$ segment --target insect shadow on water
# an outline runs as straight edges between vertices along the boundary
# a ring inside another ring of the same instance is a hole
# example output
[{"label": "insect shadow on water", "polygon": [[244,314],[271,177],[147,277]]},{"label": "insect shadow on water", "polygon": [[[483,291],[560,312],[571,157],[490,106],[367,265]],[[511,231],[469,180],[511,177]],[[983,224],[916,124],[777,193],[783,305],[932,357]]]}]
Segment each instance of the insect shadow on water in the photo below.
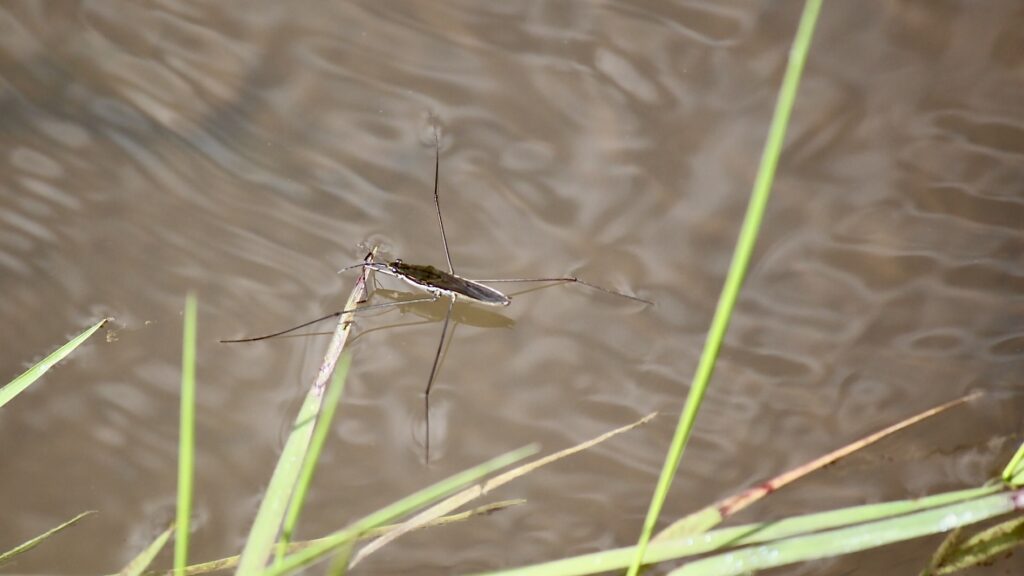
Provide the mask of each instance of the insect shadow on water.
[{"label": "insect shadow on water", "polygon": [[223,343],[238,343],[259,341],[285,335],[325,320],[350,313],[401,306],[410,304],[435,302],[442,298],[448,298],[449,302],[443,319],[441,333],[424,392],[425,438],[425,461],[430,462],[430,393],[438,371],[454,306],[457,300],[488,306],[508,306],[511,302],[511,297],[484,283],[575,283],[609,294],[653,306],[651,301],[596,285],[572,276],[529,278],[467,279],[456,274],[450,256],[439,200],[439,171],[440,137],[436,126],[434,130],[435,158],[434,201],[448,272],[428,265],[409,264],[398,258],[387,262],[366,261],[342,268],[339,273],[358,268],[367,269],[397,278],[428,294],[428,296],[412,298],[377,304],[362,305],[351,309],[338,311],[284,330],[256,337],[219,340]]}]

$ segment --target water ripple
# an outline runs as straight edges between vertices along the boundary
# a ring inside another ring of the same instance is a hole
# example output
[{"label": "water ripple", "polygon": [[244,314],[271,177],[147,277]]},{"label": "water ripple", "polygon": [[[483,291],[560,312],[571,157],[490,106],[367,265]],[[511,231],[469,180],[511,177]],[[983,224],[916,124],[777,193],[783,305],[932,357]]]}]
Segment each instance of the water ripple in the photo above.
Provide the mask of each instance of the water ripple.
[{"label": "water ripple", "polygon": [[[334,273],[377,241],[406,261],[445,264],[432,201],[435,127],[441,132],[440,195],[455,269],[475,278],[571,275],[657,301],[647,308],[578,286],[512,287],[513,305],[490,315],[461,306],[432,397],[432,464],[423,467],[423,388],[438,342],[443,304],[365,314],[357,324],[356,361],[305,529],[316,534],[474,463],[535,440],[552,452],[659,410],[663,416],[588,453],[543,469],[518,485],[529,505],[410,541],[374,562],[378,572],[483,570],[633,542],[693,374],[739,228],[797,15],[795,7],[724,3],[252,3],[245,8],[171,1],[150,4],[9,3],[0,7],[0,264],[5,366],[22,367],[102,315],[118,317],[115,330],[76,351],[0,419],[0,450],[13,465],[0,474],[0,492],[24,494],[26,513],[2,527],[2,541],[24,541],[74,507],[103,510],[102,542],[83,532],[61,554],[75,571],[101,571],[150,537],[173,492],[182,300],[188,290],[200,292],[199,492],[203,519],[196,556],[217,557],[238,549],[302,395],[318,367],[325,338],[286,338],[242,346],[218,345],[216,339],[277,329],[339,309],[354,278]],[[1014,435],[1021,360],[1022,151],[1019,5],[1004,0],[977,11],[899,3],[871,13],[851,3],[830,5],[806,71],[762,234],[681,472],[686,489],[673,492],[669,514],[679,515],[974,388],[1006,395],[947,426],[908,432],[863,460],[873,482],[844,482],[856,465],[807,479],[800,497],[819,501],[878,500],[979,481],[1002,455],[988,439]],[[386,278],[375,302],[411,295]],[[18,568],[53,571],[43,557]],[[905,456],[913,466],[875,465]],[[805,512],[804,501],[771,510]]]}]

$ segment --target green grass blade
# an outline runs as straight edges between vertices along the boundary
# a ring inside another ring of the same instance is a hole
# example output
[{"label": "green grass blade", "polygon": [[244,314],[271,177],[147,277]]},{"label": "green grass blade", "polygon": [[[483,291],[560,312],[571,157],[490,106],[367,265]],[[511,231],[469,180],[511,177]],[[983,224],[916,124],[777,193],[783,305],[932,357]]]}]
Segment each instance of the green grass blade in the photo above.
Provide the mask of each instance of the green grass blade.
[{"label": "green grass blade", "polygon": [[283,560],[264,572],[264,576],[279,576],[315,562],[347,545],[367,530],[415,512],[433,503],[447,495],[497,470],[529,456],[537,451],[536,446],[528,446],[498,457],[465,471],[459,473],[428,487],[403,498],[368,515],[314,545],[287,556]]},{"label": "green grass blade", "polygon": [[950,409],[979,397],[981,393],[974,393],[925,410],[891,425],[867,435],[798,466],[792,468],[756,485],[713,503],[672,523],[653,537],[652,541],[667,538],[676,538],[705,532],[730,516],[763,499],[773,492],[858,451],[895,433],[924,420],[943,413]]},{"label": "green grass blade", "polygon": [[[237,573],[241,575],[255,574],[261,571],[270,557],[296,484],[312,435],[312,430],[322,405],[324,391],[347,340],[355,314],[349,313],[341,316],[318,372],[313,385],[307,394],[285,446],[273,473],[267,492],[262,500],[245,546],[242,552]],[[344,309],[351,310],[366,297],[366,269],[356,282]],[[372,261],[373,251],[364,260]]]},{"label": "green grass blade", "polygon": [[[435,527],[464,521],[479,516],[488,515],[515,506],[525,504],[527,500],[518,499],[493,502],[470,510],[442,517],[422,527],[424,528]],[[237,567],[239,556],[232,556],[188,566],[184,573],[178,573],[172,570],[165,572],[165,576],[189,576],[227,570]],[[359,536],[359,540],[366,540],[373,539],[403,527],[403,524],[391,524],[380,526],[366,531]],[[292,542],[288,547],[288,551],[293,552],[327,541],[330,537],[326,539],[320,539]]]},{"label": "green grass blade", "polygon": [[573,446],[523,464],[494,477],[489,478],[484,482],[471,486],[416,514],[401,525],[398,529],[391,531],[363,547],[353,558],[350,568],[354,567],[367,556],[405,534],[418,529],[486,494],[498,489],[505,484],[531,473],[542,467],[559,461],[575,454],[589,449],[618,435],[636,428],[652,420],[658,414],[654,412],[632,423],[602,434],[596,437]]},{"label": "green grass blade", "polygon": [[719,554],[695,561],[671,572],[669,576],[735,576],[794,563],[847,554],[920,537],[944,532],[1018,510],[1024,505],[1024,491],[999,493],[974,500],[898,517],[811,535],[807,535]]},{"label": "green grass blade", "polygon": [[175,527],[172,525],[165,530],[148,546],[138,555],[129,562],[118,574],[118,576],[140,576],[149,566],[166,544]]},{"label": "green grass blade", "polygon": [[97,323],[33,366],[0,389],[0,407],[4,406],[38,379],[55,364],[64,358],[80,345],[107,322],[110,318],[105,318]]},{"label": "green grass blade", "polygon": [[[703,534],[652,542],[645,553],[644,562],[648,564],[678,559],[723,549],[778,540],[825,530],[855,525],[933,509],[942,506],[979,499],[1001,490],[999,485],[944,493],[922,498],[858,506],[798,516],[770,522],[749,524],[711,531]],[[491,573],[488,576],[506,575],[527,576],[575,576],[613,571],[628,567],[636,551],[636,545],[573,557],[516,569]]]},{"label": "green grass blade", "polygon": [[1018,488],[1016,483],[1018,477],[1024,469],[1024,443],[1022,443],[1003,471],[1001,476],[1004,482]]},{"label": "green grass blade", "polygon": [[1015,548],[1024,545],[1024,518],[1018,517],[994,526],[977,534],[946,551],[942,560],[931,574],[948,574],[982,564],[991,562],[1009,553]]},{"label": "green grass blade", "polygon": [[1024,467],[1019,467],[1014,474],[1007,483],[1010,487],[1014,488],[1018,488],[1024,486]]},{"label": "green grass blade", "polygon": [[276,539],[309,447],[313,429],[321,404],[322,396],[311,388],[302,405],[273,473],[267,491],[262,500],[245,546],[242,552],[237,573],[241,575],[258,573],[262,571],[273,550],[273,546]]},{"label": "green grass blade", "polygon": [[82,519],[97,512],[93,511],[86,511],[36,537],[29,540],[14,548],[0,554],[0,563],[7,561],[35,547],[50,537],[63,530],[70,527]]},{"label": "green grass blade", "polygon": [[921,571],[920,576],[935,576],[935,570],[954,554],[963,542],[965,531],[965,527],[961,527],[948,532],[934,553],[927,566]]},{"label": "green grass blade", "polygon": [[330,564],[326,573],[327,576],[345,576],[349,568],[355,541],[349,541],[336,553]]},{"label": "green grass blade", "polygon": [[330,429],[331,424],[342,394],[346,378],[351,362],[351,354],[343,355],[333,378],[326,392],[325,402],[315,426],[309,449],[305,459],[284,521],[281,539],[277,548],[277,559],[282,560],[291,541],[318,461]]},{"label": "green grass blade", "polygon": [[821,5],[821,0],[807,0],[791,52],[751,197],[733,257],[686,403],[682,412],[640,534],[636,554],[627,572],[628,576],[636,576],[686,445],[714,367],[735,304],[752,255],[770,191],[800,79]]},{"label": "green grass blade", "polygon": [[197,305],[196,296],[191,293],[186,296],[183,325],[182,369],[180,406],[178,479],[174,563],[175,570],[183,570],[187,565],[187,559],[193,492],[195,449],[194,431],[195,427],[195,371],[197,324]]}]

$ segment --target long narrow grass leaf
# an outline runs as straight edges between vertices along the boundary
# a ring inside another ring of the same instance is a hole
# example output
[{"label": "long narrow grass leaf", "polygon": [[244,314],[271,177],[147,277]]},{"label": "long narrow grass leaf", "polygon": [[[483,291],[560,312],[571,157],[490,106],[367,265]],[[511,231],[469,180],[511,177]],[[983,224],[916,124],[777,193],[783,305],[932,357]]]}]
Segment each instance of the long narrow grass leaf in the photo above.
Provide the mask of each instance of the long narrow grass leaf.
[{"label": "long narrow grass leaf", "polygon": [[149,566],[166,544],[175,528],[173,524],[156,537],[153,542],[128,563],[118,574],[118,576],[140,576]]},{"label": "long narrow grass leaf", "polygon": [[831,464],[888,436],[922,421],[980,396],[977,392],[926,410],[848,444],[735,495],[728,497],[674,522],[655,536],[653,540],[678,537],[705,532],[725,519],[773,492],[812,472]]},{"label": "long narrow grass leaf", "polygon": [[279,559],[283,558],[294,533],[318,461],[330,429],[331,424],[343,391],[344,385],[351,361],[351,355],[346,353],[342,358],[326,393],[325,402],[315,426],[309,449],[307,453],[284,521],[281,539],[277,548],[277,555]]},{"label": "long narrow grass leaf", "polygon": [[291,497],[306,454],[319,407],[321,397],[310,390],[307,394],[280,456],[265,494],[262,500],[241,557],[237,573],[241,575],[256,574],[262,571],[271,553]]},{"label": "long narrow grass leaf", "polygon": [[[857,506],[798,516],[770,522],[749,524],[715,530],[707,533],[651,542],[644,556],[644,563],[648,564],[684,558],[713,551],[766,542],[889,518],[973,500],[996,493],[1002,487],[990,486],[939,494],[923,498]],[[507,575],[526,576],[575,576],[600,573],[627,568],[636,552],[636,545],[587,554],[505,571],[489,573],[489,576]]]},{"label": "long narrow grass leaf", "polygon": [[344,576],[347,572],[350,566],[350,562],[355,543],[355,541],[349,541],[335,554],[326,572],[327,576]]},{"label": "long narrow grass leaf", "polygon": [[95,511],[87,511],[81,513],[67,521],[7,551],[0,554],[0,563],[6,562],[18,555],[30,550],[57,533],[65,529],[70,527],[89,515],[96,513]]},{"label": "long narrow grass leaf", "polygon": [[942,575],[953,573],[974,566],[990,562],[1020,546],[1024,545],[1024,518],[1017,517],[989,528],[953,546],[930,574]]},{"label": "long narrow grass leaf", "polygon": [[110,319],[106,318],[98,322],[30,368],[0,389],[0,407],[4,406],[38,379],[55,364],[64,358],[79,346]]},{"label": "long narrow grass leaf", "polygon": [[353,558],[351,568],[367,556],[406,533],[415,530],[460,507],[472,500],[482,496],[510,482],[543,466],[590,448],[615,436],[633,429],[648,422],[656,416],[656,411],[633,423],[605,433],[582,443],[525,464],[460,492],[425,510],[401,525],[397,530],[391,531],[363,547]]},{"label": "long narrow grass leaf", "polygon": [[[461,522],[476,516],[486,515],[526,503],[525,499],[512,499],[499,501],[483,505],[467,511],[442,517],[420,528],[421,529]],[[228,557],[192,565],[187,567],[184,572],[176,572],[172,570],[163,573],[167,576],[192,576],[234,568],[238,566],[239,555]],[[367,540],[376,538],[403,526],[403,524],[390,524],[368,530],[359,536],[357,540]],[[305,541],[298,541],[288,544],[287,552],[295,552],[324,542],[333,541],[332,537],[327,537]]]},{"label": "long narrow grass leaf", "polygon": [[283,561],[275,564],[265,572],[263,576],[279,576],[317,561],[341,548],[360,536],[363,532],[426,507],[449,494],[497,470],[529,456],[537,451],[536,446],[528,446],[498,457],[427,487],[373,512],[343,529],[327,537],[322,542],[285,557]]},{"label": "long narrow grass leaf", "polygon": [[807,0],[791,52],[756,179],[736,247],[685,405],[681,414],[640,534],[636,554],[627,572],[628,576],[636,576],[695,421],[707,387],[751,258],[766,207],[802,71],[810,45],[822,0]]},{"label": "long narrow grass leaf", "polygon": [[[272,552],[305,457],[308,450],[314,424],[318,417],[325,387],[332,374],[349,335],[354,315],[350,313],[341,316],[315,380],[302,405],[271,478],[267,491],[259,507],[241,556],[237,572],[241,575],[256,574],[263,569]],[[364,269],[351,293],[344,309],[352,309],[365,298],[367,273]],[[365,260],[371,261],[373,256],[371,252]]]},{"label": "long narrow grass leaf", "polygon": [[197,317],[197,305],[196,296],[191,293],[186,296],[184,314],[179,437],[179,453],[174,562],[175,569],[182,570],[188,565],[187,561],[193,493],[195,438],[195,405],[196,385],[195,380]]},{"label": "long narrow grass leaf", "polygon": [[1019,488],[1024,486],[1024,466],[1020,466],[1009,480],[1005,482],[1008,485],[1013,488]]},{"label": "long narrow grass leaf", "polygon": [[955,553],[962,542],[966,531],[966,527],[959,527],[949,532],[945,537],[930,560],[928,565],[921,571],[921,576],[935,576],[935,570],[942,565]]},{"label": "long narrow grass leaf", "polygon": [[692,562],[671,572],[669,576],[735,576],[795,563],[847,554],[947,531],[1018,510],[1024,507],[1024,491],[999,493],[974,500],[907,515],[816,534],[802,536],[718,554]]},{"label": "long narrow grass leaf", "polygon": [[1024,469],[1024,442],[1018,448],[1016,452],[1002,472],[1002,478],[1004,482],[1012,485],[1017,481],[1015,477],[1019,476]]}]

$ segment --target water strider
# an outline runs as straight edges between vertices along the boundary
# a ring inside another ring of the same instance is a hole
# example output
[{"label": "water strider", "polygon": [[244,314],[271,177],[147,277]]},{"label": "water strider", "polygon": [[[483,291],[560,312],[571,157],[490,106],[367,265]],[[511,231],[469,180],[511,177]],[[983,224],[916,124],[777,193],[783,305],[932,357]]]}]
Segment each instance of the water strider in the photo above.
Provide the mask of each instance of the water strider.
[{"label": "water strider", "polygon": [[342,314],[416,303],[434,302],[443,297],[450,299],[443,322],[441,334],[424,393],[426,434],[425,447],[427,460],[429,461],[429,396],[438,368],[455,302],[460,299],[487,306],[508,306],[512,299],[500,291],[483,283],[514,283],[547,282],[577,283],[603,292],[651,305],[651,301],[598,286],[584,281],[574,276],[534,278],[468,279],[457,275],[452,264],[439,201],[439,135],[435,128],[435,163],[434,200],[448,271],[444,271],[429,265],[410,264],[398,259],[387,262],[363,262],[343,268],[338,273],[357,268],[368,269],[397,278],[429,294],[428,296],[378,304],[359,306],[352,309],[335,312],[288,329],[257,337],[220,341],[224,343],[252,342],[280,336]]}]

